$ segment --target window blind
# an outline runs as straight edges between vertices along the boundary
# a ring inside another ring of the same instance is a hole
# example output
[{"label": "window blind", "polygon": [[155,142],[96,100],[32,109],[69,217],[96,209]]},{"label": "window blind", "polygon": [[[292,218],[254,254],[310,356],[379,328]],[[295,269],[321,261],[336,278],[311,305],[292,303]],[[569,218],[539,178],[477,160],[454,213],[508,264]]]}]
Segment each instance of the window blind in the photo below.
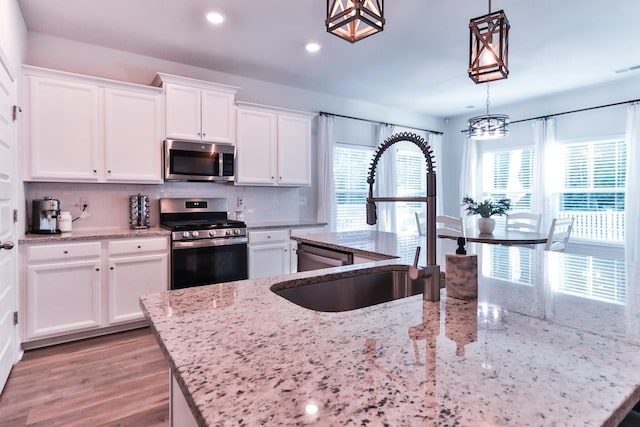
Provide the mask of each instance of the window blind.
[{"label": "window blind", "polygon": [[558,190],[559,216],[569,216],[574,218],[572,238],[622,243],[624,239],[624,207],[626,175],[626,145],[624,140],[605,140],[566,144],[562,145],[558,151],[565,169],[561,186]]},{"label": "window blind", "polygon": [[344,144],[336,144],[334,151],[334,176],[336,200],[336,221],[335,228],[336,232],[359,230],[366,229],[366,199],[368,191],[367,177],[369,165],[374,153],[373,147]]}]

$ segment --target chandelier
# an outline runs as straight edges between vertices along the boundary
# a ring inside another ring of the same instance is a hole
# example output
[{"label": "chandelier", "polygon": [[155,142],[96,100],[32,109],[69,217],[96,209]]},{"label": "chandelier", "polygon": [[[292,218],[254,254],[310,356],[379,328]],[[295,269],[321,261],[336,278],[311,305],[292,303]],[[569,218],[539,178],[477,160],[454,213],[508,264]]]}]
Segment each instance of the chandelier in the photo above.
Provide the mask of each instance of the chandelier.
[{"label": "chandelier", "polygon": [[470,118],[468,121],[467,137],[476,140],[489,140],[505,138],[509,135],[509,128],[508,130],[509,119],[509,115],[491,115],[489,112],[489,107],[490,103],[489,98],[489,83],[487,85],[486,115],[478,116]]},{"label": "chandelier", "polygon": [[327,0],[327,17],[325,22],[327,31],[352,43],[382,31],[385,21],[383,14],[383,0]]},{"label": "chandelier", "polygon": [[491,13],[491,0],[489,0],[489,13],[479,17],[471,19],[469,23],[470,33],[470,42],[468,76],[476,83],[483,83],[507,78],[509,73],[508,66],[508,34],[510,27],[508,20],[503,10]]}]

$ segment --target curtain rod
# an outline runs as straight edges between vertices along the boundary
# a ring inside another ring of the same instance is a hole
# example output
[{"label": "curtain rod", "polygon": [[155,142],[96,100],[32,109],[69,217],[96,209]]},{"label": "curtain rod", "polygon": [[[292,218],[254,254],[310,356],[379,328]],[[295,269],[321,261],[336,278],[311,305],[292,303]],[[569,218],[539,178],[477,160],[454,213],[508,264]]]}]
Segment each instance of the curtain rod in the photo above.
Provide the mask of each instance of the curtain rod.
[{"label": "curtain rod", "polygon": [[640,99],[631,100],[603,105],[579,109],[558,113],[536,117],[531,118],[512,121],[509,123],[511,124],[523,122],[549,118],[562,115],[575,113],[604,108],[621,105],[634,103],[635,102],[640,102]]},{"label": "curtain rod", "polygon": [[350,116],[344,115],[325,112],[322,111],[318,113],[321,115],[330,116],[349,119],[363,121],[375,124],[388,125],[405,127],[405,128],[422,131],[427,132],[438,135],[443,135],[443,132],[426,129],[409,126],[401,125],[397,124],[371,120]]}]

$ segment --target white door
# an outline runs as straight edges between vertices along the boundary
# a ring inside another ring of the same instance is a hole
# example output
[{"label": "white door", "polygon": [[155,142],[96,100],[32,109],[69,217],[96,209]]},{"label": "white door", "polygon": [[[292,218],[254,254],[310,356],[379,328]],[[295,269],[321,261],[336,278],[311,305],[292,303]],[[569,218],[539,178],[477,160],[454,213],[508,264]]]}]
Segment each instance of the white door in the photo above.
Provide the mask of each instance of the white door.
[{"label": "white door", "polygon": [[14,323],[14,314],[17,310],[16,259],[16,249],[11,249],[16,238],[13,217],[13,212],[15,205],[13,198],[16,180],[14,167],[16,163],[15,146],[16,126],[13,115],[13,107],[16,103],[16,82],[11,74],[9,64],[0,50],[0,249],[0,393],[6,383],[9,373],[18,356],[18,346],[17,329]]}]

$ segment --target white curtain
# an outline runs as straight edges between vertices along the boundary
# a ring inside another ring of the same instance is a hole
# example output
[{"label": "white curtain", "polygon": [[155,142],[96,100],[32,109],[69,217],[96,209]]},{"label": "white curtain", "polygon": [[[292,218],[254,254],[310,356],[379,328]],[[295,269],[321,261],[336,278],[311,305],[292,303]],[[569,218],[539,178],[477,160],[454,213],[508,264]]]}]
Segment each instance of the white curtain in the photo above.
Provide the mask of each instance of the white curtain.
[{"label": "white curtain", "polygon": [[556,153],[555,134],[555,118],[544,118],[536,120],[532,125],[534,136],[534,169],[533,173],[534,179],[532,187],[531,213],[541,213],[541,221],[540,232],[544,233],[550,227],[552,220],[557,214],[557,206],[554,205],[554,199],[555,187],[562,182],[561,177],[555,175],[563,170],[562,165],[556,165],[555,162],[559,161],[559,157]]},{"label": "white curtain", "polygon": [[317,172],[318,190],[317,215],[317,220],[328,224],[327,231],[335,231],[336,204],[335,189],[333,171],[333,163],[335,139],[334,136],[334,123],[335,121],[333,116],[320,115],[318,119],[318,168]]},{"label": "white curtain", "polygon": [[443,207],[444,193],[443,178],[444,176],[442,168],[444,164],[442,154],[442,134],[429,133],[427,137],[428,142],[433,151],[436,162],[436,190],[437,198],[436,215],[443,215]]},{"label": "white curtain", "polygon": [[[382,156],[378,165],[375,178],[376,186],[374,190],[379,197],[390,197],[395,196],[397,179],[396,178],[396,167],[397,151],[395,146],[391,146]],[[395,203],[383,202],[385,203],[376,203],[377,209],[377,231],[396,232],[396,226]],[[390,136],[395,132],[395,126],[380,123],[377,127],[376,147],[378,147]]]},{"label": "white curtain", "polygon": [[636,262],[640,261],[640,224],[638,220],[640,217],[640,199],[638,196],[640,189],[640,103],[632,103],[627,108],[627,118],[625,138],[627,149],[626,179],[625,202],[625,259],[629,262]]},{"label": "white curtain", "polygon": [[[481,198],[481,182],[478,173],[478,166],[480,159],[478,155],[477,142],[470,138],[465,138],[463,150],[461,174],[459,186],[461,198],[468,195],[477,200]],[[460,206],[460,216],[462,216],[465,223],[465,228],[474,228],[475,226],[472,219],[466,215],[464,208]],[[461,203],[462,199],[457,202]]]}]

